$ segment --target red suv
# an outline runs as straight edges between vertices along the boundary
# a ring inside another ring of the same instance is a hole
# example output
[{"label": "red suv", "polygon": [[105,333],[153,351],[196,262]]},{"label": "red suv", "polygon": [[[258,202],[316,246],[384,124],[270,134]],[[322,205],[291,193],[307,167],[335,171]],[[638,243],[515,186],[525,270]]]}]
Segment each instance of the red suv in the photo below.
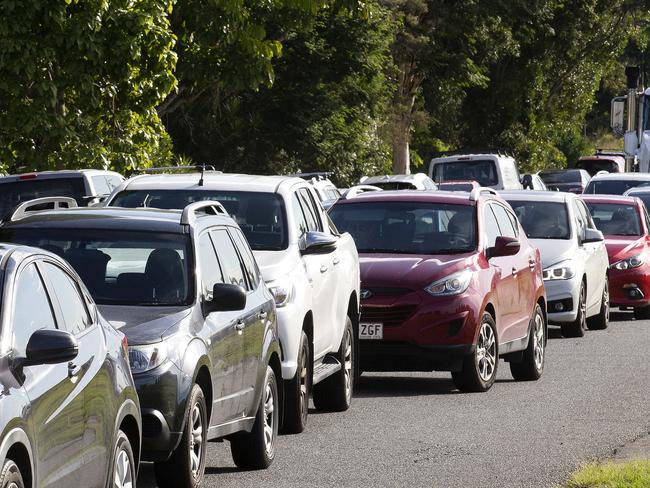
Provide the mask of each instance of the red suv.
[{"label": "red suv", "polygon": [[509,362],[513,377],[518,380],[536,380],[542,375],[547,337],[546,304],[539,251],[530,244],[511,208],[493,190],[482,188],[468,194],[435,192],[373,192],[337,202],[330,211],[330,216],[340,231],[348,232],[354,237],[361,259],[361,322],[359,328],[361,370],[366,371],[451,371],[456,386],[463,391],[487,391],[495,380],[499,357]]}]

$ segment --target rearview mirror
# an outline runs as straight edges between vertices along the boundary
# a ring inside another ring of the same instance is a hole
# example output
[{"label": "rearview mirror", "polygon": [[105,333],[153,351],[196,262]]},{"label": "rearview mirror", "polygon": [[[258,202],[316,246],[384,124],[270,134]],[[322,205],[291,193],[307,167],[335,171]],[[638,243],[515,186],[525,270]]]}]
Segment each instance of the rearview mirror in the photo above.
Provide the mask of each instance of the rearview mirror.
[{"label": "rearview mirror", "polygon": [[301,252],[303,255],[310,254],[325,254],[335,251],[338,238],[335,236],[321,232],[315,231],[309,231],[303,236],[300,246]]},{"label": "rearview mirror", "polygon": [[501,236],[497,236],[494,247],[488,248],[487,253],[488,259],[495,257],[500,257],[516,255],[519,252],[521,245],[518,239],[513,237]]},{"label": "rearview mirror", "polygon": [[66,331],[55,329],[41,329],[34,332],[29,339],[26,349],[26,358],[19,358],[19,366],[30,366],[46,364],[56,364],[71,361],[78,355],[78,344],[73,335]]},{"label": "rearview mirror", "polygon": [[241,286],[232,284],[218,283],[213,286],[212,300],[205,300],[203,305],[204,311],[206,316],[213,312],[239,311],[244,309],[246,305],[246,292]]},{"label": "rearview mirror", "polygon": [[604,239],[603,233],[595,229],[586,228],[584,231],[584,235],[582,239],[582,243],[587,243],[602,242]]}]

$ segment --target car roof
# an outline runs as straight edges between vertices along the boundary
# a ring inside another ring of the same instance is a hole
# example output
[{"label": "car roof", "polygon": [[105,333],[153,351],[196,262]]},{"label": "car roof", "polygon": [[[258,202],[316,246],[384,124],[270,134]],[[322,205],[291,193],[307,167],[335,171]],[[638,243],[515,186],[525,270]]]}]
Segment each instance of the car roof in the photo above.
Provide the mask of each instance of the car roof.
[{"label": "car roof", "polygon": [[575,194],[564,192],[560,192],[537,190],[508,190],[498,192],[505,200],[542,201],[560,202],[565,203],[570,199],[579,198]]},{"label": "car roof", "polygon": [[[349,199],[339,199],[335,205],[360,203],[369,202],[420,202],[445,203],[467,205],[474,205],[475,201],[469,200],[470,193],[466,192],[433,191],[403,190],[393,190],[385,191],[372,191],[361,193]],[[481,195],[485,197],[486,193]]]},{"label": "car roof", "polygon": [[601,203],[622,204],[627,204],[632,205],[637,204],[638,200],[636,197],[630,196],[608,195],[601,195],[585,194],[580,196],[585,202]]},{"label": "car roof", "polygon": [[579,172],[579,173],[586,172],[586,170],[579,168],[569,168],[567,169],[553,169],[543,170],[539,172],[539,175],[546,174],[568,173],[572,173]]},{"label": "car roof", "polygon": [[609,173],[605,174],[598,174],[592,177],[592,181],[609,180],[635,180],[650,181],[650,173]]},{"label": "car roof", "polygon": [[87,173],[89,176],[109,174],[123,177],[119,173],[107,170],[91,169],[80,169],[78,170],[68,170],[46,171],[38,171],[15,174],[0,176],[0,184],[4,180],[14,180],[19,179],[22,177],[36,175],[37,178],[50,179],[63,178],[73,176],[79,176]]},{"label": "car roof", "polygon": [[[117,207],[80,207],[67,209],[39,211],[30,214],[18,220],[3,223],[3,228],[78,229],[103,229],[154,232],[183,233],[185,228],[181,223],[182,210],[165,210],[149,208],[128,209]],[[233,224],[232,218],[222,215],[209,215],[197,212],[197,223],[209,218],[211,224]]]},{"label": "car roof", "polygon": [[634,187],[627,190],[625,193],[630,196],[639,194],[639,195],[643,194],[647,194],[650,193],[650,186],[637,186],[639,187]]},{"label": "car roof", "polygon": [[469,152],[465,153],[460,153],[450,154],[438,157],[431,158],[431,162],[441,162],[470,160],[481,159],[510,160],[515,161],[513,157],[505,154],[485,152]]},{"label": "car roof", "polygon": [[392,182],[408,182],[421,181],[429,177],[422,173],[417,173],[415,174],[389,174],[373,176],[366,178],[363,182],[364,185],[373,185],[373,183]]},{"label": "car roof", "polygon": [[126,181],[122,190],[153,190],[157,188],[170,190],[177,189],[210,190],[215,189],[226,191],[243,191],[276,193],[284,187],[288,188],[298,185],[310,185],[301,178],[290,176],[272,176],[260,175],[228,174],[206,171],[203,175],[203,185],[199,185],[201,173],[164,174],[154,175],[138,175]]}]

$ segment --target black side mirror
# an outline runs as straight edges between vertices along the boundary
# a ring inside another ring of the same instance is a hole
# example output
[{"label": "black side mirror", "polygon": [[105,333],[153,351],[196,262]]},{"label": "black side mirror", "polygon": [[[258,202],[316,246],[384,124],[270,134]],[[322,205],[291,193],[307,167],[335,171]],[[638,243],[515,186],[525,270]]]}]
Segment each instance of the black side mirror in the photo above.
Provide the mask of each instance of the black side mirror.
[{"label": "black side mirror", "polygon": [[46,364],[56,364],[71,361],[78,355],[78,344],[73,335],[68,332],[56,329],[40,329],[33,333],[28,342],[26,349],[26,357],[17,359],[19,366],[30,366]]},{"label": "black side mirror", "polygon": [[211,300],[204,301],[203,308],[206,316],[213,312],[237,311],[245,309],[247,299],[245,290],[239,285],[220,283],[218,283],[213,286],[213,295]]},{"label": "black side mirror", "polygon": [[308,231],[303,237],[300,246],[301,252],[303,255],[312,254],[326,254],[335,251],[338,239],[336,236],[316,231]]},{"label": "black side mirror", "polygon": [[499,257],[516,255],[520,251],[521,245],[518,239],[513,237],[503,236],[497,236],[494,247],[488,249],[486,254],[487,254],[488,259],[495,257]]}]

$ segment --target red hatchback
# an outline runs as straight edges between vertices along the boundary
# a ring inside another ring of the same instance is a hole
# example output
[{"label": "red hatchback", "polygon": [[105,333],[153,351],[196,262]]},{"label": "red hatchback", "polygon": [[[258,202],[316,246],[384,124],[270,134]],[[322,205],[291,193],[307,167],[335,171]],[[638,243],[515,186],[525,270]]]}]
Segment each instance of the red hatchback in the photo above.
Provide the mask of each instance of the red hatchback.
[{"label": "red hatchback", "polygon": [[636,319],[650,319],[650,221],[645,207],[640,198],[608,195],[588,196],[584,195],[583,198],[589,209],[595,225],[604,235],[610,265],[608,273],[610,305],[616,307],[633,308]]},{"label": "red hatchback", "polygon": [[499,358],[509,361],[513,378],[520,380],[536,380],[542,375],[547,337],[546,304],[539,251],[530,244],[510,207],[490,189],[476,189],[469,194],[434,192],[373,192],[337,202],[329,213],[339,230],[352,233],[361,258],[361,321],[359,329],[361,348],[360,361],[362,371],[451,371],[455,384],[462,391],[487,391],[495,380]]}]

